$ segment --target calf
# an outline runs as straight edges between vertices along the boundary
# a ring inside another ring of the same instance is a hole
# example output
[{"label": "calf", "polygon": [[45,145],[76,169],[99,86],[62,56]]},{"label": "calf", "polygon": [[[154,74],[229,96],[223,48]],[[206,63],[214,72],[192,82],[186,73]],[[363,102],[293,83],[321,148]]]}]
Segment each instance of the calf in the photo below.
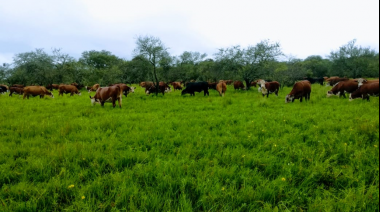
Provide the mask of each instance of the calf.
[{"label": "calf", "polygon": [[185,89],[181,92],[181,95],[188,94],[192,95],[190,96],[195,96],[195,92],[199,92],[204,91],[204,96],[209,95],[208,86],[208,82],[189,82],[191,83],[187,83],[187,85]]},{"label": "calf", "polygon": [[379,96],[379,82],[373,82],[375,83],[364,84],[354,92],[350,94],[350,101],[352,101],[357,98],[367,99],[367,101],[370,101],[370,96]]},{"label": "calf", "polygon": [[302,102],[303,96],[307,102],[307,100],[310,100],[311,87],[311,83],[309,81],[305,80],[305,81],[296,82],[293,87],[292,91],[287,95],[285,99],[285,103],[294,102],[295,99],[300,99],[300,102]]},{"label": "calf", "polygon": [[275,93],[276,96],[278,96],[278,92],[281,84],[276,81],[271,82],[267,82],[264,80],[260,80],[259,82],[261,89],[261,90],[263,97],[266,95],[268,99],[270,93]]}]

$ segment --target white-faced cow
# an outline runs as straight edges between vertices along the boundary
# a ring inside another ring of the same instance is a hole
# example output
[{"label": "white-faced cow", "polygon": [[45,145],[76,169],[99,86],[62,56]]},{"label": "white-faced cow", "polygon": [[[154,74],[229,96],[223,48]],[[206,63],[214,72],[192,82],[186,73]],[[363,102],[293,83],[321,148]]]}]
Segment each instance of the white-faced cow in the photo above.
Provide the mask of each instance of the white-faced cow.
[{"label": "white-faced cow", "polygon": [[362,100],[367,99],[368,102],[371,95],[372,96],[379,96],[379,82],[372,82],[374,83],[364,84],[354,92],[350,94],[350,101],[354,100],[353,99],[361,98],[364,99]]},{"label": "white-faced cow", "polygon": [[303,80],[305,81],[296,82],[293,87],[292,91],[287,95],[285,99],[285,103],[294,102],[295,99],[300,99],[300,103],[304,97],[306,101],[310,100],[311,88],[311,83],[307,80]]},{"label": "white-faced cow", "polygon": [[276,96],[278,96],[278,92],[280,88],[280,83],[279,83],[276,81],[271,82],[267,82],[264,80],[260,80],[259,82],[261,89],[261,90],[263,97],[266,95],[268,99],[270,93],[275,93]]}]

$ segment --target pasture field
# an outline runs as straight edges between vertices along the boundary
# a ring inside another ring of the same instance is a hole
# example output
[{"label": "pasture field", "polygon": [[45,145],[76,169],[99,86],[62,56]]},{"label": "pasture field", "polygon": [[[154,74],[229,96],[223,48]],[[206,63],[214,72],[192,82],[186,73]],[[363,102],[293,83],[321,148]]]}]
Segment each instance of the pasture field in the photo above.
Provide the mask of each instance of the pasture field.
[{"label": "pasture field", "polygon": [[359,100],[351,102],[346,99],[335,97],[326,98],[326,93],[331,87],[312,85],[311,102],[285,104],[285,97],[292,88],[281,89],[277,98],[273,93],[268,99],[261,96],[254,87],[251,91],[234,91],[230,85],[223,99],[216,91],[210,89],[210,97],[204,97],[202,93],[196,93],[196,97],[181,96],[179,91],[157,96],[146,96],[139,86],[134,93],[123,99],[122,109],[112,107],[108,102],[103,109],[99,105],[91,106],[88,92],[82,91],[82,96],[71,96],[58,97],[58,92],[54,91],[55,98],[23,100],[17,96],[0,95],[0,211],[249,211],[379,211],[379,98],[371,98],[370,102]]}]

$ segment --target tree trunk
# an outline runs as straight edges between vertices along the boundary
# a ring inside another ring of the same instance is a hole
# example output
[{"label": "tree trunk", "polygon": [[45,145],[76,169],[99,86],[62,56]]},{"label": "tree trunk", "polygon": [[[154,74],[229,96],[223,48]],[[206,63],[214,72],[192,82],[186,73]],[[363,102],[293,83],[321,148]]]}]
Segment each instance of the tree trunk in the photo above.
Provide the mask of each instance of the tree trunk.
[{"label": "tree trunk", "polygon": [[155,91],[157,97],[158,94],[159,88],[159,83],[156,73],[156,66],[154,66],[154,76],[156,83],[155,89],[156,87]]}]

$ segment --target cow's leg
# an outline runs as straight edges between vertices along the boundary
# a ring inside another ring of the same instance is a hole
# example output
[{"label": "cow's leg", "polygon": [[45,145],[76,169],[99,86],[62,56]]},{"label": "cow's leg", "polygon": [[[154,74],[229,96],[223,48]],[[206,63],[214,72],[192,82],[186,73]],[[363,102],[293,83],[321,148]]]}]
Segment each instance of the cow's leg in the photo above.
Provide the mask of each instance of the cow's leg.
[{"label": "cow's leg", "polygon": [[104,107],[104,105],[105,101],[101,101],[101,106]]},{"label": "cow's leg", "polygon": [[276,96],[278,96],[278,90],[276,90],[275,93]]},{"label": "cow's leg", "polygon": [[344,91],[342,95],[345,99],[346,97],[345,92]]},{"label": "cow's leg", "polygon": [[303,101],[303,97],[301,95],[300,100],[301,103]]}]

